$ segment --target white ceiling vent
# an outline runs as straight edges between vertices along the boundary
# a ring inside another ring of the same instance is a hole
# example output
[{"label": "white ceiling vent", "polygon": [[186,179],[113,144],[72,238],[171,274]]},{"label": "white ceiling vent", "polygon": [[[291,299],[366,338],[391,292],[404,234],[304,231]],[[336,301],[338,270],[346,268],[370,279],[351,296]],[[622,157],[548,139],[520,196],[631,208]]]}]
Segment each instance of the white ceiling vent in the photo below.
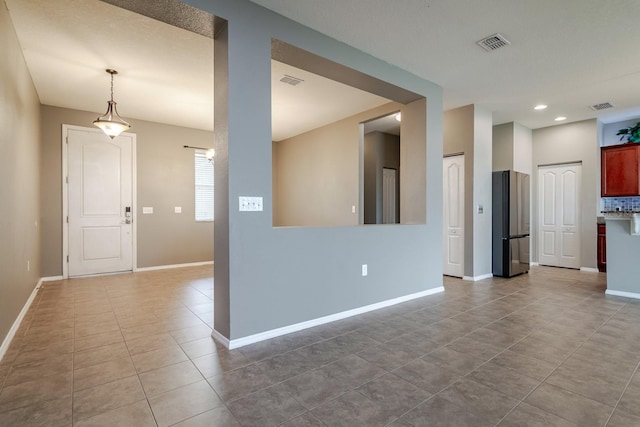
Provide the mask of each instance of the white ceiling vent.
[{"label": "white ceiling vent", "polygon": [[290,85],[295,86],[303,82],[305,80],[288,75],[285,74],[280,80],[282,82]]},{"label": "white ceiling vent", "polygon": [[477,40],[477,44],[487,51],[491,52],[500,48],[510,45],[510,43],[502,34],[496,33],[478,41]]},{"label": "white ceiling vent", "polygon": [[614,104],[610,102],[602,102],[604,103],[600,103],[589,106],[589,108],[595,111],[606,110],[604,109],[614,108]]}]

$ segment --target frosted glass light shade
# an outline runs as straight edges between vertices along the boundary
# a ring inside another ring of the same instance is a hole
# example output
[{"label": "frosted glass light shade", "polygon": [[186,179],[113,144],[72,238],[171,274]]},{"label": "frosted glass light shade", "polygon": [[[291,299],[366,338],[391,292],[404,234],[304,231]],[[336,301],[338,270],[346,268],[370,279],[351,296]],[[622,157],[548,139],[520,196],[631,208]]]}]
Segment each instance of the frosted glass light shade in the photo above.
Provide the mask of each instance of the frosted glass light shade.
[{"label": "frosted glass light shade", "polygon": [[102,116],[99,117],[92,123],[96,126],[112,139],[116,137],[121,133],[129,129],[131,126],[118,115],[115,101],[108,101],[108,107],[106,113]]}]

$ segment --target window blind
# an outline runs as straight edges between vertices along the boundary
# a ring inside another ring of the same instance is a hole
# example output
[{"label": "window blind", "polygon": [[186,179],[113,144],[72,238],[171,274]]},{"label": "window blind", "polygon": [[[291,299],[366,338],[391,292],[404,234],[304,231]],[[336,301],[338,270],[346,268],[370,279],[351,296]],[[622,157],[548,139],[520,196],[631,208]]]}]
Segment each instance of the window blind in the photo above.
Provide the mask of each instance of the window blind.
[{"label": "window blind", "polygon": [[213,163],[208,160],[204,152],[195,152],[195,221],[214,221],[214,170]]}]

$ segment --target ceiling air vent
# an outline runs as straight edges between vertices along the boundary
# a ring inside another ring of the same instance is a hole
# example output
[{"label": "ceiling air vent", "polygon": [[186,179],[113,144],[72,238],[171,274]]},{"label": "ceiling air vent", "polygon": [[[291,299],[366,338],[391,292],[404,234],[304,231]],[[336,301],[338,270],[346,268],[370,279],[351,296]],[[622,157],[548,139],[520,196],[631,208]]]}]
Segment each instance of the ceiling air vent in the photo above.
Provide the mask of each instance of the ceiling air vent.
[{"label": "ceiling air vent", "polygon": [[500,48],[510,45],[510,42],[502,35],[497,33],[480,40],[476,43],[487,51],[491,52]]},{"label": "ceiling air vent", "polygon": [[290,85],[295,86],[303,82],[305,80],[288,75],[285,74],[280,80],[282,82]]},{"label": "ceiling air vent", "polygon": [[602,102],[604,103],[600,103],[589,106],[589,108],[595,111],[598,111],[613,108],[614,106],[614,104],[610,102]]}]

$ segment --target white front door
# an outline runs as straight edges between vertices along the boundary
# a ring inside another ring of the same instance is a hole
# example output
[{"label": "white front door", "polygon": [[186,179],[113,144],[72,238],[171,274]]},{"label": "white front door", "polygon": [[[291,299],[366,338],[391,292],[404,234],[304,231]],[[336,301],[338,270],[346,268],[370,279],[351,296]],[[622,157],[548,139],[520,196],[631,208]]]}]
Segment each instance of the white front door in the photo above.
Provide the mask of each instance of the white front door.
[{"label": "white front door", "polygon": [[68,182],[68,277],[93,274],[129,271],[133,270],[133,158],[134,136],[126,134],[119,136],[112,140],[97,129],[74,127],[66,127]]},{"label": "white front door", "polygon": [[538,201],[539,211],[538,220],[539,264],[544,265],[571,268],[580,268],[581,264],[580,255],[580,234],[581,228],[580,205],[581,183],[581,165],[577,164],[559,165],[539,168]]},{"label": "white front door", "polygon": [[383,224],[396,224],[396,183],[397,173],[396,169],[387,168],[383,168],[383,187],[382,191],[383,203]]},{"label": "white front door", "polygon": [[464,277],[464,161],[464,155],[443,158],[443,241],[443,274],[458,277]]}]

